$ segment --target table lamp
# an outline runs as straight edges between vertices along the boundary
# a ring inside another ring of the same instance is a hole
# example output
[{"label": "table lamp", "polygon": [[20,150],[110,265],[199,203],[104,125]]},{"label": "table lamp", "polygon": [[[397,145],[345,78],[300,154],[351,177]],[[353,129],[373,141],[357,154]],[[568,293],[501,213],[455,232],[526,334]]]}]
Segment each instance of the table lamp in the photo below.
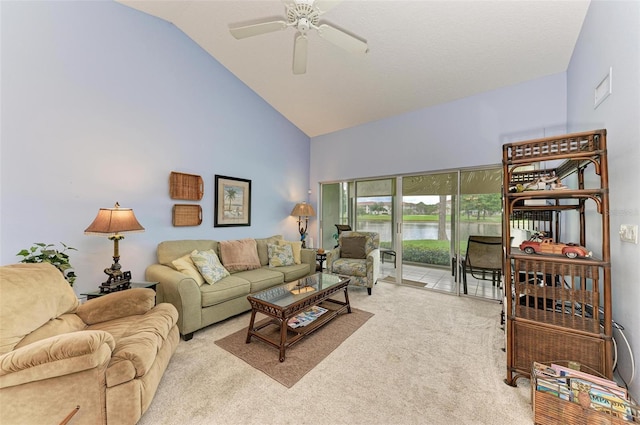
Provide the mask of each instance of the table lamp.
[{"label": "table lamp", "polygon": [[[291,213],[292,216],[298,216],[298,224],[300,236],[302,243],[302,247],[306,249],[306,231],[308,227],[308,217],[314,217],[316,214],[312,206],[306,202],[302,202],[295,205]],[[304,216],[304,227],[302,224],[302,220]]]},{"label": "table lamp", "polygon": [[119,248],[119,241],[124,238],[121,232],[142,232],[144,229],[137,220],[132,209],[128,208],[121,208],[117,202],[113,208],[101,208],[94,220],[84,232],[85,234],[94,235],[106,236],[114,242],[113,264],[103,271],[109,276],[107,281],[103,283],[100,287],[101,292],[108,292],[115,290],[127,289],[130,283],[131,273],[121,271]]}]

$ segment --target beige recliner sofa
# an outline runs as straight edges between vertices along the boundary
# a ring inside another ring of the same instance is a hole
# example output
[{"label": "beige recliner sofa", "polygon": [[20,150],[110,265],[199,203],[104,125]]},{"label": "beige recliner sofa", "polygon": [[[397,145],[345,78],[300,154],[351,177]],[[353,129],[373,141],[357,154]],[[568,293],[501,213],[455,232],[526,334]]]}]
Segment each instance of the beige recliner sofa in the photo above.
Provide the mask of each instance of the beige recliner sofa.
[{"label": "beige recliner sofa", "polygon": [[195,331],[251,309],[246,295],[274,286],[299,279],[314,273],[316,269],[316,250],[302,248],[300,254],[301,264],[278,267],[269,267],[268,244],[274,244],[283,240],[281,234],[266,238],[255,239],[257,252],[261,267],[257,269],[236,272],[211,285],[205,283],[199,286],[193,278],[177,270],[173,262],[195,250],[205,251],[213,249],[220,256],[220,242],[213,240],[178,240],[161,242],[157,248],[158,264],[153,264],[146,269],[146,280],[159,282],[158,289],[158,301],[173,303],[179,312],[178,327],[185,340],[191,340]]},{"label": "beige recliner sofa", "polygon": [[18,264],[0,267],[0,424],[59,424],[79,405],[71,423],[84,424],[135,424],[150,405],[159,383],[179,341],[176,309],[170,304],[155,305],[155,292],[150,289],[130,289],[94,299],[80,305],[74,291],[56,268],[48,263],[34,264]]}]

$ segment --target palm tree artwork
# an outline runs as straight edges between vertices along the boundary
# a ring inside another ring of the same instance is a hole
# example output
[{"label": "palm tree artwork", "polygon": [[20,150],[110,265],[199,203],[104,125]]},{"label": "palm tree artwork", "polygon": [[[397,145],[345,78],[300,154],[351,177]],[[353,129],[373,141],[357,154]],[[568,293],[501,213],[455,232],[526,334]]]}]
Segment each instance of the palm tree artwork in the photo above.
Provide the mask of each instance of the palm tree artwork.
[{"label": "palm tree artwork", "polygon": [[250,226],[251,212],[251,180],[242,179],[231,177],[215,175],[215,204],[214,227],[235,226]]},{"label": "palm tree artwork", "polygon": [[227,204],[226,213],[225,215],[229,217],[233,217],[237,218],[243,216],[243,209],[239,206],[233,207],[233,203],[238,197],[242,200],[242,188],[237,186],[225,185],[224,190],[224,198]]}]

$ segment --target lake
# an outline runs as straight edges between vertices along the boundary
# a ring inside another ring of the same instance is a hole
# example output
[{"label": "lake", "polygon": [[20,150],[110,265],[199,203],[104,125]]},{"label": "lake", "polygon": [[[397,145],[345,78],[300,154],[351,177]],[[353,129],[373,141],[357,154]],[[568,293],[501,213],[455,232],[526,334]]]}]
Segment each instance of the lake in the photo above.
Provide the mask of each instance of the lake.
[{"label": "lake", "polygon": [[[437,240],[438,234],[438,223],[434,222],[409,222],[403,224],[403,240],[423,240],[428,239],[433,240]],[[466,240],[471,235],[500,236],[502,233],[501,223],[477,221],[479,222],[461,222],[460,235],[461,240]],[[390,242],[392,239],[392,226],[390,222],[368,221],[362,221],[358,223],[358,230],[380,233],[380,242]],[[447,223],[446,230],[448,238],[451,239],[451,228],[450,223]]]}]

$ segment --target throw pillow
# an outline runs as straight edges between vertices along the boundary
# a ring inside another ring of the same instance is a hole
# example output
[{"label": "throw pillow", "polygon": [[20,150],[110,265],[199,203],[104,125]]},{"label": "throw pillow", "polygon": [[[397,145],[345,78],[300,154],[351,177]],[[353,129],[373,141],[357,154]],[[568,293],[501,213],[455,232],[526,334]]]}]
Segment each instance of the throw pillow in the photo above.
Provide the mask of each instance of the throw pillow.
[{"label": "throw pillow", "polygon": [[230,275],[229,271],[222,266],[214,250],[201,251],[195,250],[191,254],[191,259],[196,266],[207,283],[213,284],[221,280],[225,277]]},{"label": "throw pillow", "polygon": [[175,268],[182,273],[187,275],[195,280],[200,287],[205,281],[203,277],[193,262],[191,258],[191,253],[186,255],[171,262]]},{"label": "throw pillow", "polygon": [[295,264],[295,262],[291,245],[268,244],[269,262],[269,266],[272,267],[289,266]]},{"label": "throw pillow", "polygon": [[279,245],[290,245],[292,249],[295,264],[301,264],[301,254],[302,242],[300,241],[292,241],[278,240],[277,243]]},{"label": "throw pillow", "polygon": [[222,263],[229,272],[233,272],[256,269],[261,267],[260,261],[257,250],[257,245],[255,239],[244,239],[240,240],[221,241],[219,244]]},{"label": "throw pillow", "polygon": [[269,261],[268,251],[267,244],[276,244],[278,239],[282,239],[282,235],[276,235],[266,238],[258,238],[254,240],[256,240],[258,255],[261,265],[264,266],[268,265]]},{"label": "throw pillow", "polygon": [[362,259],[366,259],[366,249],[365,251],[366,237],[364,236],[354,236],[352,237],[345,237],[341,239],[340,256],[343,258]]}]

